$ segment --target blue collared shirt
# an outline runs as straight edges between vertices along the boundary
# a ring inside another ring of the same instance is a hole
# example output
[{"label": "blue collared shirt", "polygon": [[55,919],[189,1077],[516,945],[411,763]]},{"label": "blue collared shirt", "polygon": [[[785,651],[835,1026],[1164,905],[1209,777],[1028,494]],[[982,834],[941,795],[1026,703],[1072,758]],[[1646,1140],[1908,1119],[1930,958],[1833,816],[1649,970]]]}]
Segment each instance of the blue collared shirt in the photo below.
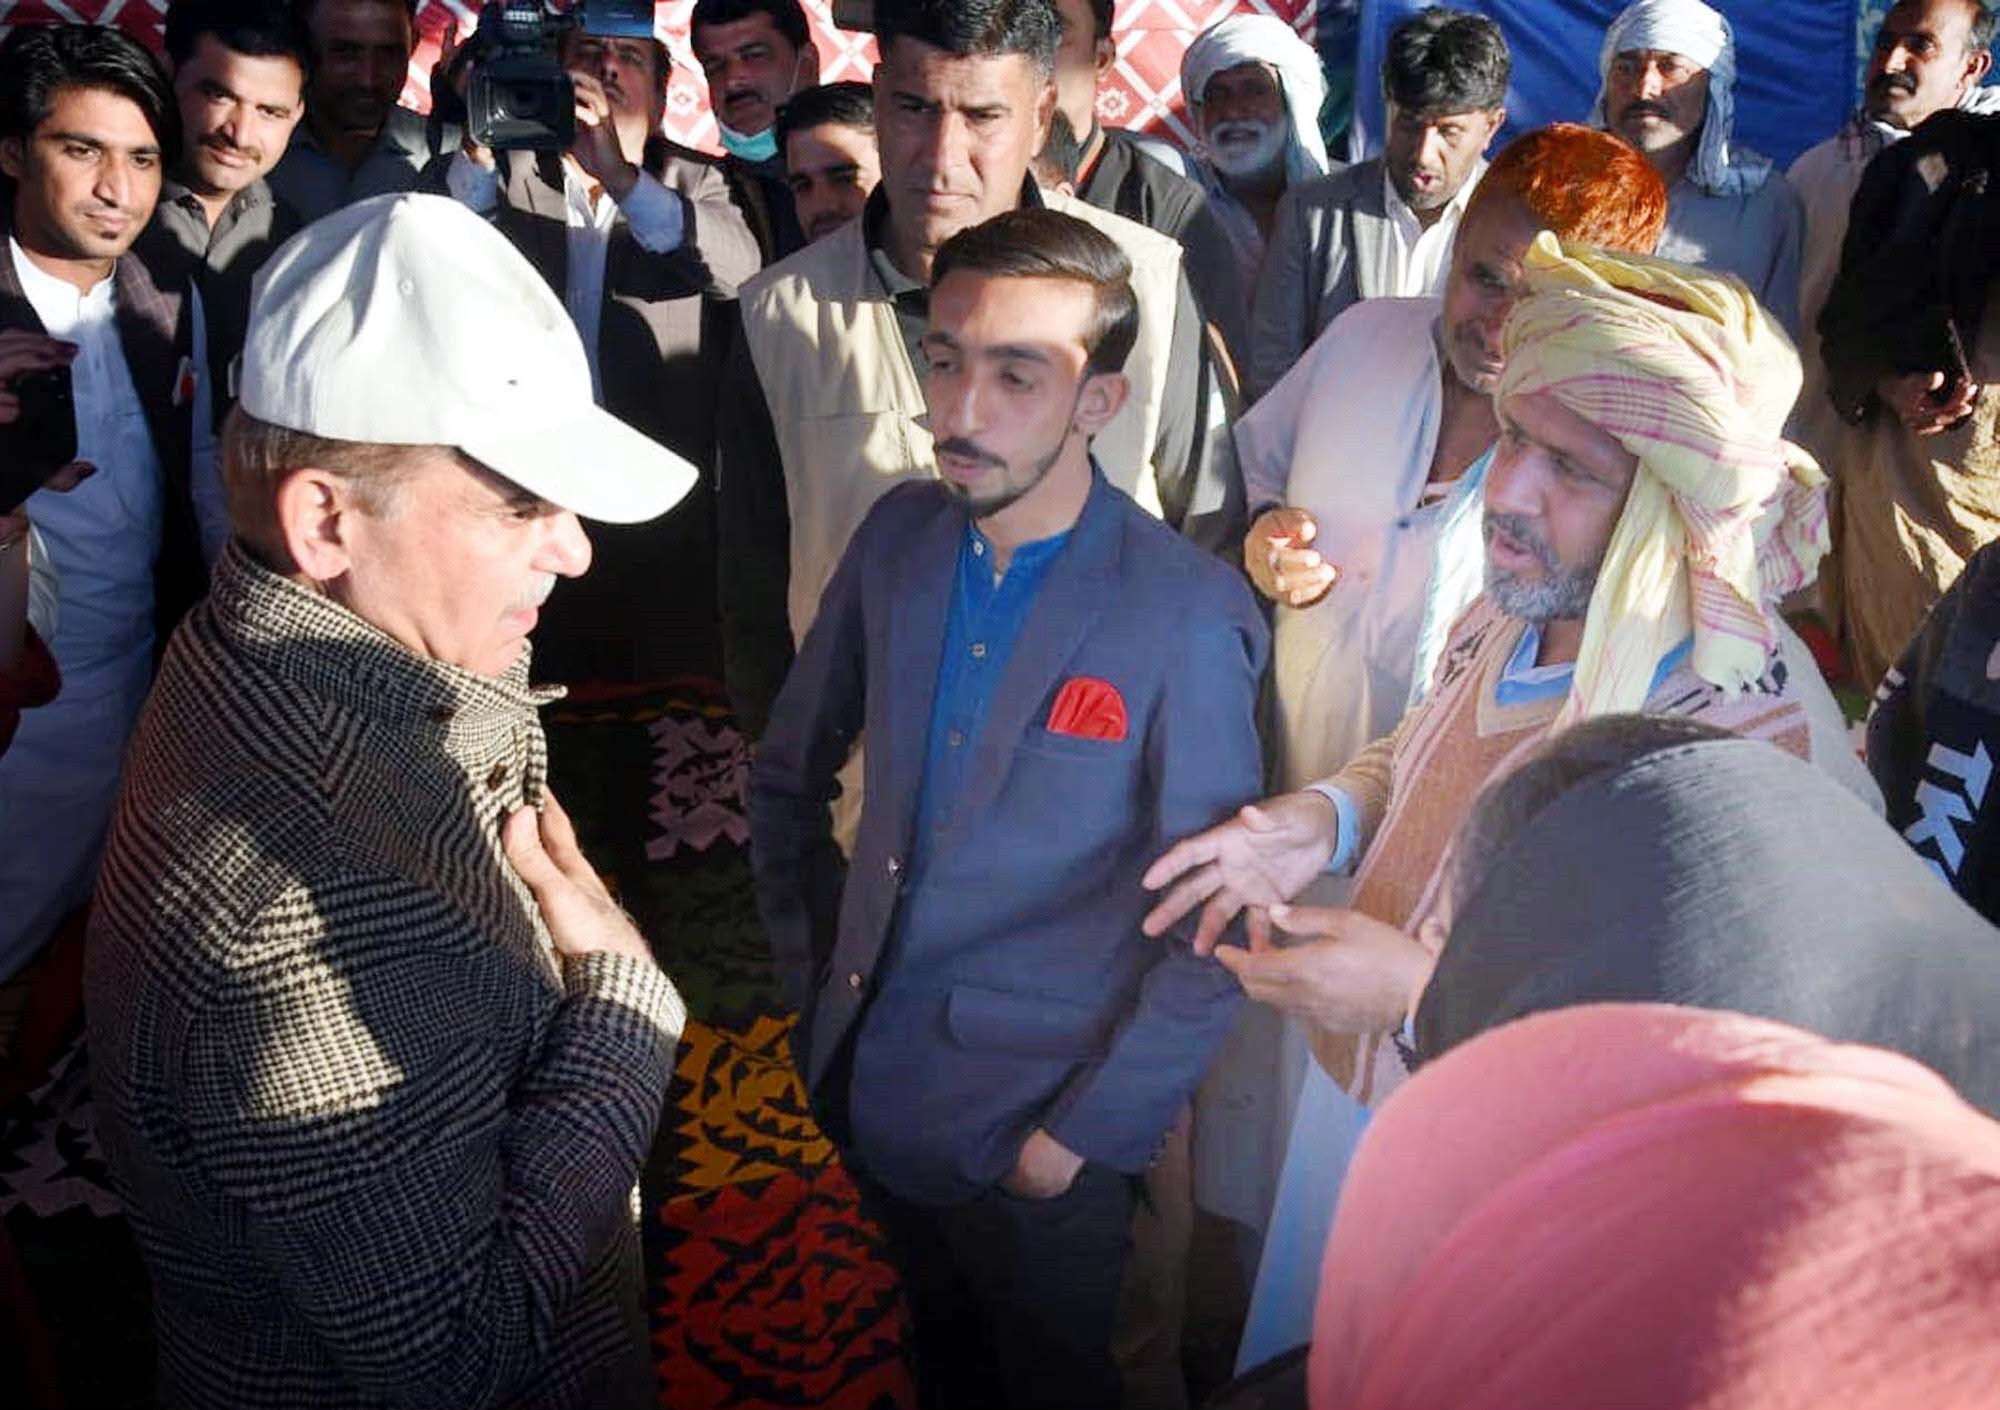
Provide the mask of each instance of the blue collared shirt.
[{"label": "blue collared shirt", "polygon": [[1015,548],[1003,576],[994,577],[994,546],[974,525],[968,522],[955,573],[930,721],[911,855],[912,872],[921,870],[932,835],[947,822],[1004,668],[1047,573],[1068,541],[1069,531]]}]

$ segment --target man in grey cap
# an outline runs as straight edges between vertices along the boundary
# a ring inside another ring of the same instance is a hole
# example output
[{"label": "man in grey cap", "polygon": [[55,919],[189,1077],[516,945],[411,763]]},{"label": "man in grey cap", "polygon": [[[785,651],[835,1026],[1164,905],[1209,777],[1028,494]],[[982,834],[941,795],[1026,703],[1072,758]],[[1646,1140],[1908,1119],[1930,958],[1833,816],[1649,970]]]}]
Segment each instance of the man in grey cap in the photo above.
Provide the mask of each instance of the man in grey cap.
[{"label": "man in grey cap", "polygon": [[233,532],[205,601],[175,635],[133,744],[89,938],[86,990],[100,1137],[153,1280],[165,1406],[637,1406],[651,1401],[632,1197],[666,1089],[685,1011],[646,943],[589,868],[552,793],[525,639],[556,580],[585,572],[591,551],[577,516],[639,522],[673,506],[694,479],[686,463],[594,406],[582,343],[550,286],[488,224],[444,197],[390,195],[362,202],[317,221],[275,253],[260,278],[223,458]]}]

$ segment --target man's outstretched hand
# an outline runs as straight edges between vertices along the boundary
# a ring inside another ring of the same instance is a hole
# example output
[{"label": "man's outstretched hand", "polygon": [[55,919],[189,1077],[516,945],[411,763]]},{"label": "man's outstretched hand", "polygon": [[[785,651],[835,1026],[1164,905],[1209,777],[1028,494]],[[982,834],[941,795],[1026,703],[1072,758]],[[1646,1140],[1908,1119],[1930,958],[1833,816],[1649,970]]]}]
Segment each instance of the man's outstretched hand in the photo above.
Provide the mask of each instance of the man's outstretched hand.
[{"label": "man's outstretched hand", "polygon": [[1304,790],[1245,806],[1232,820],[1181,841],[1155,861],[1141,880],[1149,892],[1171,887],[1143,920],[1145,934],[1158,937],[1200,906],[1203,910],[1192,942],[1196,954],[1208,954],[1232,919],[1246,906],[1265,907],[1283,904],[1303,890],[1324,868],[1336,848],[1338,826],[1334,805],[1322,794]]}]

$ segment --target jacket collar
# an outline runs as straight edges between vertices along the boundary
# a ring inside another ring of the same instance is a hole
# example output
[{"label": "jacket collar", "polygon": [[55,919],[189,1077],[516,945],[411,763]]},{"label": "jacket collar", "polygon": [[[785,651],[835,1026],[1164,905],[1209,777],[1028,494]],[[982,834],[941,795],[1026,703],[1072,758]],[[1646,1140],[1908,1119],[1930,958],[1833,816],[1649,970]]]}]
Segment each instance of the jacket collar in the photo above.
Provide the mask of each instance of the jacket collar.
[{"label": "jacket collar", "polygon": [[448,732],[534,722],[539,707],[564,695],[559,687],[530,687],[528,649],[502,677],[487,676],[419,656],[332,600],[263,566],[233,539],[216,566],[206,608],[219,631],[244,659],[320,701],[399,727]]}]

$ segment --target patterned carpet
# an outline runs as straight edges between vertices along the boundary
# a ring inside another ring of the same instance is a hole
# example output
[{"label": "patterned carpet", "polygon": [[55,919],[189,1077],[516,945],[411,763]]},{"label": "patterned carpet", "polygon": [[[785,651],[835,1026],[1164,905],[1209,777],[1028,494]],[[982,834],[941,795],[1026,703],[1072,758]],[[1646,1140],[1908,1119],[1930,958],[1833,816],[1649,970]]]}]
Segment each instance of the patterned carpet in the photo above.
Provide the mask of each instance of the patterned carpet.
[{"label": "patterned carpet", "polygon": [[[661,1405],[676,1410],[759,1410],[809,1406],[837,1410],[901,1410],[915,1399],[901,1352],[896,1279],[831,1147],[814,1126],[787,1054],[791,1017],[777,1004],[751,895],[743,798],[748,756],[714,682],[690,677],[657,688],[579,693],[547,712],[553,777],[591,856],[646,931],[687,1000],[691,1017],[654,1151],[643,1176],[648,1287]],[[149,1403],[151,1340],[144,1278],[94,1144],[85,1054],[72,1044],[39,1087],[0,1113],[0,1207],[48,1331],[69,1406],[92,1409]]]}]

